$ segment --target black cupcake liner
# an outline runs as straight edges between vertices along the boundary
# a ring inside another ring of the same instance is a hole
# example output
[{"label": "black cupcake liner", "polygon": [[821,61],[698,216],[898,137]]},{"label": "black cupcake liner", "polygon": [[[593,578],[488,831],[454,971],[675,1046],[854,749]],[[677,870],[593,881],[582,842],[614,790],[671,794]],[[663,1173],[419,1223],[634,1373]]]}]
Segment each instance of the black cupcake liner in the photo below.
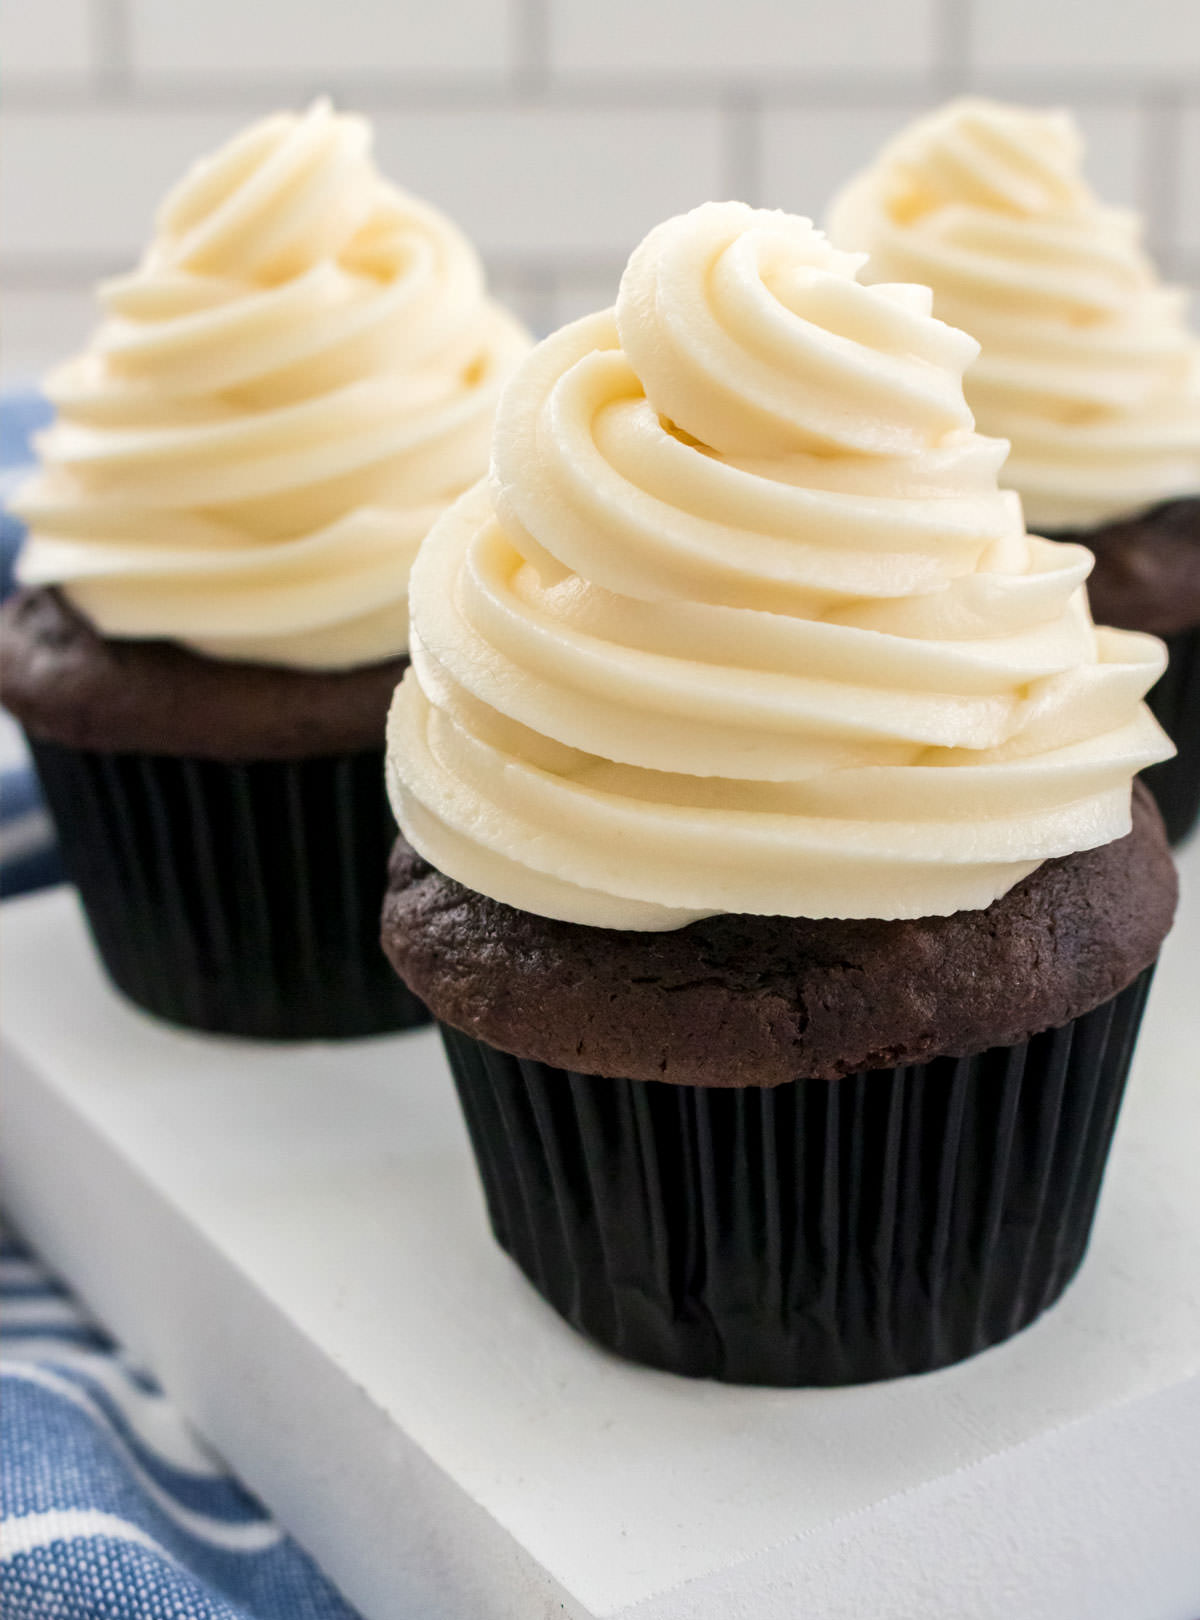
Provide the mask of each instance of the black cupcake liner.
[{"label": "black cupcake liner", "polygon": [[1163,816],[1169,840],[1174,845],[1188,835],[1200,817],[1200,626],[1164,638],[1169,653],[1168,669],[1146,698],[1149,706],[1178,749],[1176,756],[1145,771],[1141,776],[1154,795]]},{"label": "black cupcake liner", "polygon": [[396,977],[379,944],[379,915],[394,827],[386,800],[380,750],[294,761],[231,762],[82,751],[31,738],[33,757],[58,831],[64,868],[78,888],[100,956],[114,984],[142,1008],[174,1023],[211,1032],[274,1039],[344,1038],[402,1029],[428,1020],[426,1008]]},{"label": "black cupcake liner", "polygon": [[803,1079],[774,1088],[702,1088],[583,1075],[512,1057],[444,1025],[442,1034],[471,1137],[496,1238],[547,1301],[581,1332],[626,1357],[681,1374],[749,1384],[838,1385],[898,1377],[953,1363],[1013,1335],[1058,1299],[1083,1258],[1152,969],[1094,1012],[1016,1046],[825,1082]]}]

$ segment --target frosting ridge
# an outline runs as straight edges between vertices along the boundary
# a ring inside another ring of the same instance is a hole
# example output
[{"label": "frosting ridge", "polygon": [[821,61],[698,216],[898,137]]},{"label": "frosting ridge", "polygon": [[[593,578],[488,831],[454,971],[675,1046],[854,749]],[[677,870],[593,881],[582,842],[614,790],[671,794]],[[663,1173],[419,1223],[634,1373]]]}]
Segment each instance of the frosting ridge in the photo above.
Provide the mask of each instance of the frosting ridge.
[{"label": "frosting ridge", "polygon": [[1141,225],[1134,214],[1100,203],[1082,176],[1083,139],[1070,116],[964,97],[916,121],[884,147],[872,166],[846,186],[830,210],[830,231],[836,242],[870,253],[868,279],[915,279],[933,287],[938,316],[973,333],[983,351],[966,376],[966,395],[982,432],[1010,440],[1012,449],[1004,479],[1022,495],[1029,521],[1042,528],[1087,528],[1200,489],[1200,341],[1187,331],[1185,291],[1161,284],[1141,245]]},{"label": "frosting ridge", "polygon": [[249,128],[186,175],[160,208],[155,238],[138,269],[101,287],[102,322],[87,350],[48,379],[58,420],[39,440],[40,469],[15,504],[31,530],[18,570],[24,584],[59,584],[106,635],[174,638],[210,655],[305,667],[344,667],[396,656],[407,644],[407,577],[419,542],[438,513],[484,471],[499,386],[529,343],[520,326],[487,297],[479,259],[465,237],[436,210],[383,181],[372,160],[370,126],[319,101],[304,115],[277,114]]},{"label": "frosting ridge", "polygon": [[1165,665],[1155,639],[1092,626],[1084,586],[1092,554],[1025,534],[1018,497],[996,487],[1005,446],[974,434],[960,383],[976,343],[931,317],[927,289],[860,284],[861,258],[836,252],[806,220],[731,204],[709,204],[654,230],[630,260],[615,308],[568,326],[536,347],[507,384],[497,412],[491,474],[449,509],[422,545],[412,576],[412,667],[398,689],[389,722],[388,785],[404,836],[437,867],[467,886],[523,909],[596,926],[664,930],[716,912],[902,918],[985,906],[1048,857],[1108,842],[1129,830],[1131,775],[1171,749],[1140,699]]}]

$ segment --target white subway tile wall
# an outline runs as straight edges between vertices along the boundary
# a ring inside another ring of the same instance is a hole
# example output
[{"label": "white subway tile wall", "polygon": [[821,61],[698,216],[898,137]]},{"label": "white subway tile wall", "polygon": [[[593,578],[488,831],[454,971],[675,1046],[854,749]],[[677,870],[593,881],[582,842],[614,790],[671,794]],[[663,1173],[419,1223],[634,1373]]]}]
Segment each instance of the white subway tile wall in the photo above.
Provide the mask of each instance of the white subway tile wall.
[{"label": "white subway tile wall", "polygon": [[1055,73],[1125,82],[1138,77],[1161,83],[1175,82],[1195,89],[1200,67],[1200,21],[1195,0],[973,0],[968,38],[971,64],[979,72],[1021,71],[1037,74]]},{"label": "white subway tile wall", "polygon": [[130,8],[129,53],[134,76],[208,86],[269,82],[302,90],[329,76],[427,78],[496,84],[506,81],[513,67],[514,32],[508,0],[419,0],[397,5],[394,0],[166,0],[126,0]]},{"label": "white subway tile wall", "polygon": [[65,278],[75,264],[119,268],[126,266],[148,237],[157,202],[192,159],[231,136],[243,120],[239,112],[148,111],[124,106],[16,112],[11,95],[3,124],[3,162],[0,166],[0,259],[13,279],[25,264],[31,267],[30,280],[36,287],[42,267]]},{"label": "white subway tile wall", "polygon": [[9,0],[0,10],[0,75],[6,88],[29,83],[85,83],[94,67],[95,43],[91,21],[90,0]]},{"label": "white subway tile wall", "polygon": [[532,268],[585,268],[617,252],[623,255],[661,218],[696,205],[724,189],[722,116],[718,108],[626,105],[615,109],[567,103],[416,112],[375,111],[377,157],[386,173],[441,206],[466,229],[489,260]]},{"label": "white subway tile wall", "polygon": [[1091,175],[1107,197],[1145,212],[1152,246],[1170,276],[1200,283],[1200,0],[771,0],[495,0],[5,0],[0,0],[0,95],[5,129],[0,184],[0,368],[6,378],[32,376],[77,345],[91,321],[94,278],[132,263],[149,233],[156,201],[188,162],[257,114],[325,92],[377,121],[379,158],[390,175],[452,213],[481,245],[498,292],[539,330],[611,301],[626,253],[654,220],[710,196],[735,196],[822,216],[835,187],[916,111],[967,88],[1074,107],[1089,139]]},{"label": "white subway tile wall", "polygon": [[[1176,174],[1174,206],[1177,221],[1176,236],[1181,254],[1189,262],[1200,266],[1200,98],[1183,115],[1181,122],[1181,146]],[[1200,281],[1199,274],[1193,279]]]},{"label": "white subway tile wall", "polygon": [[657,0],[559,0],[549,7],[549,66],[574,81],[610,77],[623,81],[728,82],[733,79],[755,84],[797,78],[811,81],[828,74],[887,79],[926,72],[937,49],[937,0],[838,0],[838,4],[808,3],[802,0],[691,0],[686,7]]}]

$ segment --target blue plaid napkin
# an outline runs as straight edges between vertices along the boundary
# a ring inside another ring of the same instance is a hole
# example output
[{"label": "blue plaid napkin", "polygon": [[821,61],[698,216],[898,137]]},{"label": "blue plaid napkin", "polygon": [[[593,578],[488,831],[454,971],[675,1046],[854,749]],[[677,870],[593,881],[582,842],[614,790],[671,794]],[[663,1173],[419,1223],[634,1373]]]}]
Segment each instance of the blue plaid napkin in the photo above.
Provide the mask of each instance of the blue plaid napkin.
[{"label": "blue plaid napkin", "polygon": [[[70,1298],[28,1253],[11,1241],[0,1241],[0,1364],[4,1427],[0,1469],[0,1613],[4,1620],[354,1620],[354,1614],[313,1564],[190,1431],[157,1387],[84,1317]],[[18,734],[7,715],[0,741],[0,895],[15,894],[61,880],[52,828]],[[7,595],[22,528],[1,509],[30,461],[29,435],[48,419],[47,405],[35,394],[6,394],[0,401],[0,586]]]},{"label": "blue plaid napkin", "polygon": [[0,1385],[3,1394],[4,1442],[0,1472],[4,1516],[0,1531],[0,1612],[6,1620],[354,1620],[354,1614],[312,1563],[188,1428],[157,1387],[97,1330],[35,1260],[11,1240],[0,1243]]},{"label": "blue plaid napkin", "polygon": [[[38,785],[24,749],[18,728],[8,715],[0,714],[0,899],[62,881],[52,825],[44,809]],[[24,529],[6,509],[9,497],[26,472],[32,456],[30,441],[32,434],[49,420],[50,408],[42,396],[32,392],[6,392],[0,399],[0,600],[13,589],[13,569]]]}]

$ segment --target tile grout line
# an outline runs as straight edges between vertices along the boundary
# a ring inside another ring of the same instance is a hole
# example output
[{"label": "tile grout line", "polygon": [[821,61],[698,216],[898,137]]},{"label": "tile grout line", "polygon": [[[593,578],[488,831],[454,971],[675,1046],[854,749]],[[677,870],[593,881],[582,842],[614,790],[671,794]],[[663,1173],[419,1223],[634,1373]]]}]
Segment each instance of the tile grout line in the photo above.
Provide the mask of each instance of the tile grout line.
[{"label": "tile grout line", "polygon": [[972,0],[935,0],[934,20],[935,34],[935,59],[933,81],[938,93],[944,97],[960,94],[967,88],[970,78],[970,48],[972,17]]},{"label": "tile grout line", "polygon": [[[5,291],[12,293],[92,291],[97,281],[129,268],[129,254],[95,254],[66,252],[41,256],[0,256],[0,275]],[[587,251],[583,252],[559,251],[551,248],[524,252],[482,252],[489,277],[509,277],[541,295],[547,291],[543,279],[600,279],[612,275],[615,266],[623,268],[624,258],[615,252]]]},{"label": "tile grout line", "polygon": [[[510,267],[506,269],[493,263],[488,266],[489,284],[506,280],[516,294],[513,302],[521,305],[521,312],[535,337],[540,337],[556,324],[553,318],[558,290],[558,279],[553,267],[545,264]],[[503,292],[493,287],[499,297],[503,297]]]},{"label": "tile grout line", "polygon": [[[928,73],[842,75],[731,81],[721,77],[576,79],[552,75],[533,30],[526,45],[521,30],[514,28],[514,52],[522,55],[507,80],[435,75],[372,77],[350,72],[337,77],[338,94],[368,115],[447,113],[491,114],[518,110],[532,100],[549,111],[582,113],[714,111],[736,94],[751,97],[764,109],[865,110],[894,106],[899,108],[962,88],[968,77],[974,89],[1008,98],[1056,99],[1087,107],[1154,97],[1174,97],[1183,105],[1200,103],[1187,87],[1149,76],[1073,78],[1064,74],[974,74],[948,64],[939,80]],[[188,116],[260,111],[264,102],[301,95],[326,82],[322,74],[288,74],[239,83],[161,75],[150,83],[134,74],[128,40],[124,35],[122,0],[93,0],[97,14],[110,20],[96,35],[105,39],[109,93],[41,78],[5,85],[5,107],[10,115],[41,116],[106,110],[115,88],[129,113]],[[545,17],[544,0],[520,0],[521,15]]]},{"label": "tile grout line", "polygon": [[130,20],[126,0],[90,0],[89,19],[91,51],[96,88],[102,101],[123,100],[129,95],[133,80]]},{"label": "tile grout line", "polygon": [[1141,98],[1139,106],[1141,130],[1141,171],[1139,177],[1139,204],[1147,226],[1147,246],[1168,274],[1177,273],[1179,180],[1182,149],[1182,99],[1179,92],[1161,91]]},{"label": "tile grout line", "polygon": [[522,99],[539,99],[546,94],[550,81],[550,29],[549,0],[510,0],[510,36],[513,55],[512,68],[512,88]]},{"label": "tile grout line", "polygon": [[748,90],[737,90],[726,96],[722,119],[722,178],[729,197],[754,205],[772,206],[772,200],[763,198],[762,126],[761,107],[758,97]]}]

